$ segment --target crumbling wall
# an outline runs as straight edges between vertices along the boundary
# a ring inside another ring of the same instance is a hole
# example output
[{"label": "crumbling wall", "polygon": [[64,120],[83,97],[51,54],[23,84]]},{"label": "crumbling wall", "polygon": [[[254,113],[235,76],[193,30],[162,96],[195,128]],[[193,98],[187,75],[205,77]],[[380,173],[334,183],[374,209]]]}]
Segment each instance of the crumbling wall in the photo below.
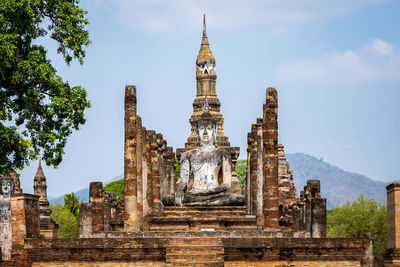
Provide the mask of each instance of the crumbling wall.
[{"label": "crumbling wall", "polygon": [[291,169],[290,170],[290,165],[286,158],[284,151],[284,147],[281,143],[278,146],[278,172],[279,206],[279,226],[289,230],[296,230],[296,216],[297,212],[296,199],[296,189],[294,185],[293,178],[293,173]]},{"label": "crumbling wall", "polygon": [[250,213],[256,215],[258,224],[264,229],[271,228],[279,228],[279,192],[278,169],[278,126],[277,122],[278,102],[276,88],[267,88],[266,93],[266,102],[263,106],[263,118],[257,119],[257,123],[252,125],[251,131],[248,135],[248,163],[248,190],[250,190],[248,197]]},{"label": "crumbling wall", "polygon": [[297,229],[301,230],[305,230],[309,231],[312,237],[320,238],[326,236],[326,199],[320,196],[320,180],[308,180],[304,190],[300,192],[300,197],[297,201],[298,210],[297,223]]},{"label": "crumbling wall", "polygon": [[126,86],[125,91],[125,133],[124,156],[124,197],[117,197],[116,195],[105,192],[101,182],[90,183],[90,202],[81,204],[80,223],[81,221],[80,234],[81,237],[90,237],[93,233],[107,231],[128,231],[133,232],[142,231],[146,231],[148,227],[148,215],[162,212],[164,204],[172,204],[175,190],[175,155],[172,148],[167,146],[167,142],[163,139],[163,135],[152,130],[148,130],[142,126],[142,119],[137,115],[136,102],[136,86]]},{"label": "crumbling wall", "polygon": [[247,208],[249,214],[256,215],[258,225],[265,230],[276,228],[287,230],[306,230],[313,237],[324,237],[326,234],[326,200],[320,197],[320,186],[318,180],[308,182],[300,199],[296,199],[296,190],[293,180],[293,174],[284,152],[284,146],[278,143],[278,125],[277,121],[278,105],[277,91],[273,88],[267,88],[266,93],[266,102],[263,106],[263,118],[257,118],[257,122],[251,126],[251,130],[248,134],[247,196]]}]

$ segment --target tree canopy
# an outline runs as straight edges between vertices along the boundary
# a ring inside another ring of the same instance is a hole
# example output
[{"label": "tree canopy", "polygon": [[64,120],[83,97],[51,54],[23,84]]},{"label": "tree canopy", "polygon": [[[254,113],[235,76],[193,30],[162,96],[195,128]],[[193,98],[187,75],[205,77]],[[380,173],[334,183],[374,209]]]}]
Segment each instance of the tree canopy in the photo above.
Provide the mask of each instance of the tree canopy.
[{"label": "tree canopy", "polygon": [[65,194],[63,198],[64,200],[64,207],[67,208],[79,221],[79,208],[80,200],[78,196],[77,198],[73,192],[69,194]]},{"label": "tree canopy", "polygon": [[50,205],[50,208],[52,212],[51,214],[51,218],[53,219],[55,223],[57,223],[59,227],[57,233],[58,238],[75,238],[79,237],[79,222],[74,215],[70,212],[68,208],[57,203],[54,205]]},{"label": "tree canopy", "polygon": [[244,184],[245,184],[245,182],[247,174],[246,175],[247,167],[247,160],[238,160],[236,166],[235,170],[237,174],[237,178]]},{"label": "tree canopy", "polygon": [[122,179],[106,184],[105,187],[105,191],[114,192],[115,192],[117,196],[123,196],[124,190],[124,179]]},{"label": "tree canopy", "polygon": [[85,56],[84,48],[90,44],[89,35],[85,28],[89,22],[85,17],[86,11],[78,7],[79,0],[1,0],[0,5],[0,173],[7,173],[13,169],[21,169],[31,161],[39,156],[49,165],[58,166],[62,160],[67,139],[74,130],[78,130],[80,125],[85,123],[84,112],[90,105],[86,91],[80,86],[72,86],[58,75],[50,60],[46,57],[47,52],[44,46],[38,44],[38,39],[47,35],[58,43],[57,52],[61,54],[68,65],[75,58],[81,65]]},{"label": "tree canopy", "polygon": [[356,201],[347,201],[347,203],[332,210],[328,210],[327,215],[327,237],[363,237],[365,232],[373,232],[374,236],[374,252],[379,261],[382,261],[382,254],[384,253],[386,246],[387,233],[386,216],[386,205],[380,203],[373,199],[364,198],[361,193]]}]

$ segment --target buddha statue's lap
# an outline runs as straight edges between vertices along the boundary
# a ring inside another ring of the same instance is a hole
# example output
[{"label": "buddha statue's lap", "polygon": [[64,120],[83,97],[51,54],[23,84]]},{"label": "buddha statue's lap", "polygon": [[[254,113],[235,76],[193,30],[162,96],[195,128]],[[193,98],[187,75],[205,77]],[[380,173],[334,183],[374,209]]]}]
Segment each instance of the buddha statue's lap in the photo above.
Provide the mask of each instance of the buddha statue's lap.
[{"label": "buddha statue's lap", "polygon": [[205,119],[199,122],[197,132],[201,147],[184,152],[181,156],[181,167],[180,180],[177,186],[177,190],[175,194],[175,205],[243,205],[245,200],[245,196],[227,191],[231,188],[232,181],[231,162],[230,154],[225,150],[220,148],[216,148],[213,143],[216,133],[216,125],[214,121]]}]

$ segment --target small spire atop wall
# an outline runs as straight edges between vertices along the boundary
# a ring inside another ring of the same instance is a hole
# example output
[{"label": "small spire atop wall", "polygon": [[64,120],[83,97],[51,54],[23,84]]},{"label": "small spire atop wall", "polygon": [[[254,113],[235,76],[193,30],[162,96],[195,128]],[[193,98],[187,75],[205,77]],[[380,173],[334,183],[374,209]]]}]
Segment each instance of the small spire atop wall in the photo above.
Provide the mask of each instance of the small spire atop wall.
[{"label": "small spire atop wall", "polygon": [[47,202],[47,183],[46,178],[43,171],[41,164],[41,159],[39,159],[39,162],[37,171],[34,178],[34,194],[40,196],[40,200],[46,200]]},{"label": "small spire atop wall", "polygon": [[40,234],[45,238],[57,238],[57,233],[58,225],[50,218],[51,211],[49,207],[49,202],[47,199],[47,182],[41,164],[41,159],[39,159],[38,169],[34,178],[34,195],[39,196],[40,226]]}]

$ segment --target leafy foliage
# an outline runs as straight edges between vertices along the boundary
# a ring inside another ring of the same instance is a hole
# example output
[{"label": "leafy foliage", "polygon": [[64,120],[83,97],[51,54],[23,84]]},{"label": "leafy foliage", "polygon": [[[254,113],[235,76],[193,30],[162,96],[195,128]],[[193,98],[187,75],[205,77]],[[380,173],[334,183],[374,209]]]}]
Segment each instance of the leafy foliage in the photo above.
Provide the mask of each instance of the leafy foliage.
[{"label": "leafy foliage", "polygon": [[379,261],[382,261],[382,255],[385,251],[387,234],[386,215],[386,205],[380,203],[373,199],[364,198],[364,197],[361,193],[356,201],[347,201],[347,203],[334,209],[328,211],[327,216],[327,237],[363,237],[365,232],[374,232],[374,252]]},{"label": "leafy foliage", "polygon": [[179,179],[180,177],[180,163],[177,157],[175,157],[176,174],[176,179]]},{"label": "leafy foliage", "polygon": [[117,196],[123,196],[124,190],[124,179],[120,179],[120,180],[115,181],[105,185],[105,191],[114,192],[115,192]]},{"label": "leafy foliage", "polygon": [[59,238],[78,238],[79,236],[79,224],[74,214],[71,213],[68,208],[56,203],[56,205],[50,205],[50,208],[52,212],[51,214],[51,218],[59,225],[59,228],[57,234]]},{"label": "leafy foliage", "polygon": [[58,47],[57,52],[61,54],[68,65],[75,57],[82,65],[85,54],[83,48],[88,46],[90,42],[88,33],[84,28],[89,22],[85,17],[86,11],[78,7],[79,0],[1,0],[0,5],[0,133],[0,173],[6,173],[13,169],[21,169],[31,160],[35,159],[40,155],[47,164],[57,167],[61,162],[67,138],[74,130],[78,130],[80,125],[85,123],[84,110],[90,106],[90,102],[86,98],[87,93],[81,86],[72,87],[59,76],[46,55],[46,49],[42,46],[37,44],[36,40],[49,34],[57,43]]},{"label": "leafy foliage", "polygon": [[75,217],[77,220],[78,222],[79,220],[79,206],[80,202],[79,197],[76,197],[73,192],[72,193],[64,195],[64,207],[68,209]]},{"label": "leafy foliage", "polygon": [[247,160],[238,160],[236,165],[236,169],[235,170],[237,174],[237,178],[243,183],[241,184],[245,184],[247,168]]}]

